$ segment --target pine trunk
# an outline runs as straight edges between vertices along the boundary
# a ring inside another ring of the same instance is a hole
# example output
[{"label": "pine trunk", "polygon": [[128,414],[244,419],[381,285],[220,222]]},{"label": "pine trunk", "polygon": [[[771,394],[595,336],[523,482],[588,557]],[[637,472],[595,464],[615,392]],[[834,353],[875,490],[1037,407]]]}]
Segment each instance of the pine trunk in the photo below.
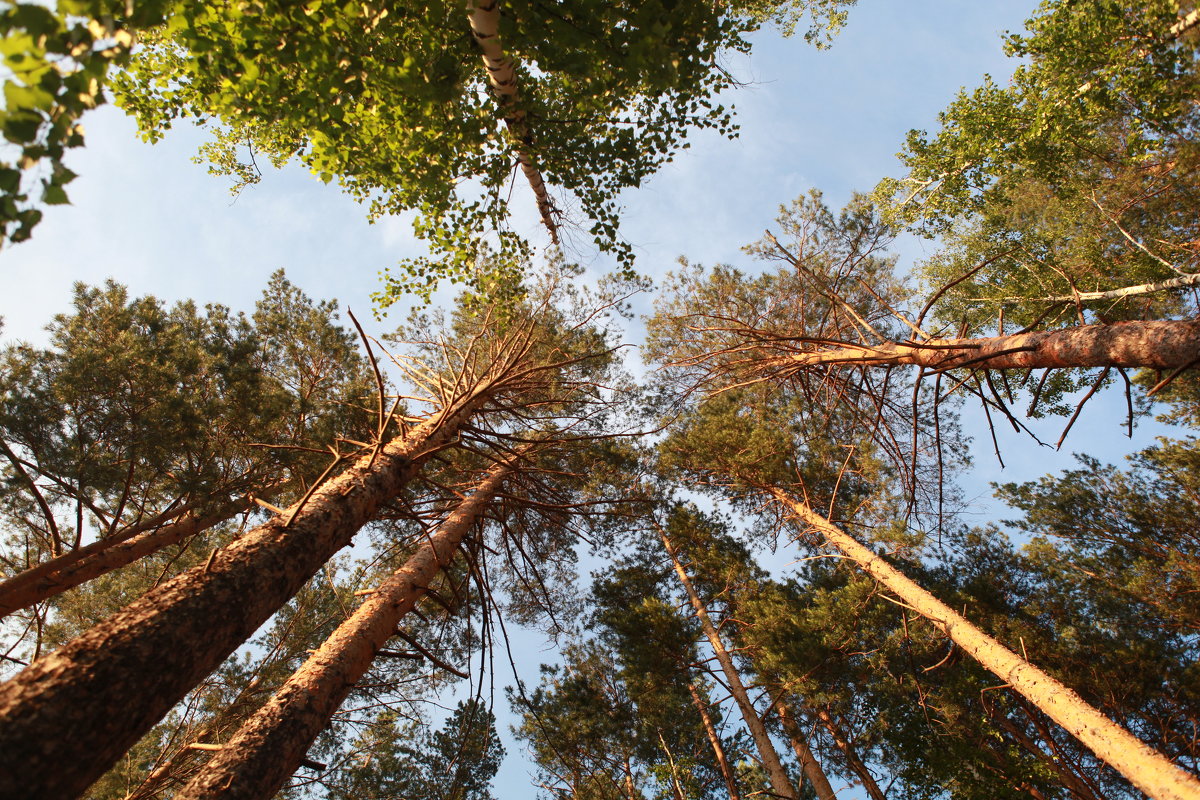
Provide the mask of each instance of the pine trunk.
[{"label": "pine trunk", "polygon": [[1008,649],[923,589],[890,564],[805,505],[777,489],[769,488],[768,492],[793,512],[797,518],[821,533],[829,543],[856,563],[882,585],[943,630],[956,644],[1018,692],[1141,790],[1157,800],[1200,800],[1200,780],[1184,771],[1088,704],[1068,687]]},{"label": "pine trunk", "polygon": [[31,666],[0,687],[0,796],[44,800],[77,796],[118,760],[134,743],[268,619],[389,500],[396,496],[432,452],[452,441],[459,427],[487,401],[488,393],[478,389],[372,455],[367,455],[315,491],[302,506],[260,525],[224,549],[214,551],[206,563],[178,575]]},{"label": "pine trunk", "polygon": [[272,798],[300,765],[309,747],[371,664],[376,654],[394,633],[399,622],[421,600],[438,572],[452,561],[459,546],[487,508],[505,477],[512,471],[509,463],[494,467],[469,498],[461,502],[402,568],[389,577],[326,641],[257,713],[253,715],[176,796],[176,800],[244,800]]},{"label": "pine trunk", "polygon": [[816,717],[829,732],[834,743],[846,759],[847,765],[858,777],[864,788],[872,800],[887,800],[886,796],[852,745],[827,711],[816,710]]},{"label": "pine trunk", "polygon": [[788,737],[805,775],[812,784],[819,800],[836,800],[836,796],[822,768],[812,752],[802,731],[793,716],[789,708],[782,698],[777,700],[775,706],[785,733]]},{"label": "pine trunk", "polygon": [[735,665],[705,607],[665,532],[660,530],[660,535],[665,548],[671,559],[676,573],[685,589],[695,613],[723,671],[728,685],[759,752],[774,794],[788,800],[797,800],[798,794],[789,779],[766,729],[757,713],[741,680]]},{"label": "pine trunk", "polygon": [[915,365],[937,370],[965,367],[994,369],[1123,367],[1165,369],[1183,368],[1200,362],[1200,321],[1131,321],[1080,326],[1054,331],[1025,333],[973,339],[932,339],[919,342],[888,342],[878,345],[843,345],[767,358],[764,364],[785,371],[823,365],[853,365],[870,366]]},{"label": "pine trunk", "polygon": [[131,563],[142,557],[191,537],[231,518],[251,507],[251,501],[243,499],[223,504],[217,511],[202,517],[190,515],[173,523],[136,526],[115,536],[99,540],[27,569],[0,583],[0,616],[5,616],[55,596],[62,592]]},{"label": "pine trunk", "polygon": [[707,701],[693,682],[689,682],[688,686],[695,706],[701,718],[706,734],[714,753],[715,758],[727,788],[730,800],[741,800],[734,775],[728,760],[722,741],[709,713]]}]

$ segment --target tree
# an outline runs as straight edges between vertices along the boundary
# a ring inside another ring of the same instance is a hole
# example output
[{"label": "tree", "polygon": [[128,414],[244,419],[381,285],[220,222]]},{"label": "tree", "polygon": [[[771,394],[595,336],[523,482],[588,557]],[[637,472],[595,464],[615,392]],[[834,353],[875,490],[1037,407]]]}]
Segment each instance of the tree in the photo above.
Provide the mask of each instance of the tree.
[{"label": "tree", "polygon": [[[731,656],[710,616],[703,600],[697,592],[666,529],[658,526],[659,536],[672,562],[676,574],[688,597],[689,601],[724,675],[726,682],[737,703],[743,719],[753,738],[770,781],[773,793],[786,798],[798,798],[798,794],[785,770],[772,741],[757,711],[752,703]],[[684,512],[676,515],[674,521],[686,531],[696,525],[695,515],[688,515]]]},{"label": "tree", "polygon": [[1196,33],[1190,3],[1154,2],[1133,5],[1103,0],[1068,2],[1044,1],[1023,32],[1007,36],[1007,53],[1022,60],[1007,87],[986,79],[982,87],[961,93],[940,116],[941,129],[934,135],[911,131],[902,157],[909,171],[905,178],[884,180],[876,190],[892,218],[942,236],[947,246],[922,267],[928,285],[947,288],[936,312],[941,323],[968,326],[977,336],[1008,321],[1016,327],[1055,327],[1081,320],[1147,319],[1188,314],[1194,304],[1182,290],[1195,284],[1195,138]]},{"label": "tree", "polygon": [[[83,141],[74,122],[87,106],[98,104],[110,64],[124,67],[112,82],[118,103],[137,118],[145,136],[154,140],[181,117],[217,121],[215,140],[203,150],[217,172],[235,176],[239,186],[258,180],[257,155],[278,165],[296,158],[326,182],[336,179],[353,197],[370,204],[372,216],[417,210],[416,232],[430,244],[434,261],[412,262],[379,295],[387,303],[408,287],[427,295],[439,278],[466,281],[473,289],[512,290],[529,246],[507,224],[505,188],[516,161],[533,181],[542,215],[556,229],[544,184],[559,187],[579,204],[595,241],[629,267],[633,250],[618,237],[618,193],[639,185],[679,150],[691,128],[734,132],[731,114],[714,99],[734,82],[720,62],[725,53],[749,50],[747,35],[771,20],[790,33],[807,14],[812,20],[805,37],[815,41],[842,25],[850,0],[774,3],[744,0],[728,5],[598,4],[581,1],[551,9],[525,2],[462,7],[448,2],[401,10],[378,4],[348,6],[271,4],[222,8],[181,0],[147,4],[128,20],[110,3],[67,4],[57,13],[21,3],[3,18],[13,45],[7,59],[17,67],[5,129],[8,139],[60,167],[64,150]],[[21,169],[6,166],[8,197],[20,202]],[[496,232],[498,251],[481,262],[480,238]],[[41,212],[32,207],[19,218],[24,238]],[[80,80],[92,82],[82,101],[58,87],[76,88]],[[46,200],[64,202],[60,179]],[[78,74],[71,57],[82,57]],[[118,43],[102,50],[110,36]]]},{"label": "tree", "polygon": [[8,472],[5,502],[11,522],[21,521],[8,552],[22,554],[5,566],[15,574],[0,583],[0,611],[10,614],[163,548],[184,542],[253,507],[252,495],[267,500],[302,495],[306,476],[321,471],[325,443],[339,437],[362,438],[361,396],[370,391],[366,364],[347,335],[332,323],[337,303],[314,304],[279,272],[273,276],[252,320],[213,306],[201,317],[189,302],[167,311],[155,298],[129,299],[125,288],[110,283],[104,290],[76,287],[75,314],[58,317],[51,327],[51,349],[12,346],[6,354],[6,389],[0,415]]},{"label": "tree", "polygon": [[454,508],[428,540],[351,615],[286,683],[175,796],[182,798],[223,797],[267,798],[273,796],[299,765],[310,745],[355,684],[361,679],[386,641],[394,636],[399,622],[421,600],[439,571],[448,565],[467,536],[478,523],[518,459],[496,464],[468,498]]},{"label": "tree", "polygon": [[357,762],[338,778],[330,795],[337,800],[352,800],[365,797],[401,796],[415,800],[495,800],[489,788],[504,755],[504,749],[497,736],[494,715],[479,700],[460,701],[440,730],[430,733],[410,724],[402,725],[389,711],[381,714],[388,731],[382,737],[376,730],[370,735],[378,738],[363,748],[379,754],[365,762]]},{"label": "tree", "polygon": [[[471,416],[490,407],[504,409],[556,365],[529,364],[529,332],[519,330],[481,352],[463,351],[459,386],[444,388],[444,406],[392,440],[381,439],[337,476],[311,486],[307,495],[225,549],[214,550],[206,562],[164,584],[5,684],[2,716],[51,729],[83,714],[92,703],[109,709],[117,703],[130,710],[125,716],[88,729],[95,741],[50,736],[71,751],[88,753],[88,762],[73,770],[37,770],[46,787],[24,786],[30,796],[84,787],[261,624],[416,474],[425,460],[452,440]],[[14,743],[9,752],[17,759],[18,741],[31,742],[40,737],[20,733],[16,723],[5,726]],[[147,647],[162,654],[149,673],[141,656]],[[39,708],[37,716],[23,713],[20,708]],[[45,749],[40,757],[53,758]]]}]

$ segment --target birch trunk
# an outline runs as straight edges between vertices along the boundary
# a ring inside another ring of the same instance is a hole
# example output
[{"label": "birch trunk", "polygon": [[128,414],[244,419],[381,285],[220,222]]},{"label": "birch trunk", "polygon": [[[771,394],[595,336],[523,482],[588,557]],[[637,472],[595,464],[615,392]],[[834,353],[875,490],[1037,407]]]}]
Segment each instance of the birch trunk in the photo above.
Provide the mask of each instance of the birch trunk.
[{"label": "birch trunk", "polygon": [[518,82],[513,60],[504,54],[499,35],[499,0],[468,0],[468,17],[474,38],[482,52],[491,87],[498,97],[507,127],[515,142],[515,150],[520,167],[534,193],[541,220],[549,232],[554,243],[558,244],[558,229],[554,217],[554,207],[541,173],[533,163],[527,147],[533,142],[525,112],[518,107]]},{"label": "birch trunk", "polygon": [[672,561],[676,573],[684,587],[695,613],[723,671],[728,685],[759,752],[774,794],[788,800],[798,800],[799,796],[787,775],[766,729],[754,707],[736,669],[735,665],[707,611],[706,607],[693,585],[666,533],[660,529],[660,536],[666,550]]},{"label": "birch trunk", "polygon": [[728,791],[730,800],[742,800],[722,742],[710,715],[707,701],[693,682],[689,682],[688,687],[695,706],[702,720],[704,728]]},{"label": "birch trunk", "polygon": [[1133,321],[1088,325],[1053,331],[1027,333],[972,339],[932,339],[921,342],[887,342],[877,345],[842,345],[806,352],[795,352],[763,359],[762,364],[785,371],[823,365],[856,365],[871,366],[916,365],[939,370],[967,366],[980,369],[1070,368],[1115,367],[1170,369],[1188,367],[1200,360],[1200,321]]},{"label": "birch trunk", "polygon": [[823,770],[811,750],[803,733],[784,700],[780,698],[775,704],[783,729],[789,740],[806,776],[813,786],[819,800],[836,800],[836,796]]},{"label": "birch trunk", "polygon": [[399,438],[366,456],[316,490],[303,506],[269,520],[222,550],[214,551],[207,563],[180,574],[0,685],[0,797],[48,800],[79,795],[295,593],[334,554],[348,544],[359,529],[419,471],[421,463],[438,448],[452,441],[457,431],[487,400],[489,392],[477,389]]},{"label": "birch trunk", "polygon": [[804,523],[820,532],[826,540],[915,610],[935,623],[959,646],[1018,692],[1141,790],[1157,800],[1200,800],[1200,781],[1093,708],[1068,687],[1008,649],[923,589],[882,558],[805,505],[775,488],[768,488],[768,492]]},{"label": "birch trunk", "polygon": [[171,524],[141,525],[116,536],[102,539],[32,567],[0,583],[0,616],[5,616],[55,596],[60,593],[133,562],[142,557],[179,542],[232,518],[253,505],[248,499],[240,499],[223,505],[219,510],[202,517],[190,515]]},{"label": "birch trunk", "polygon": [[179,800],[272,798],[299,766],[309,748],[354,686],[368,670],[375,655],[392,635],[401,619],[425,596],[427,589],[440,570],[451,563],[458,548],[485,511],[512,466],[510,462],[494,467],[469,498],[461,502],[403,567],[395,572],[343,623],[258,712],[254,714],[175,797]]}]

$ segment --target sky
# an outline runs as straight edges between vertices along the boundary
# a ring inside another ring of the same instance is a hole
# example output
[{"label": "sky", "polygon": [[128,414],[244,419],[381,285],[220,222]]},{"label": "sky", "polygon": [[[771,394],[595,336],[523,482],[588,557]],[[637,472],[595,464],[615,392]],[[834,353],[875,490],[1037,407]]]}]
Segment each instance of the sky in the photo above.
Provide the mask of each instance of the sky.
[{"label": "sky", "polygon": [[[862,0],[831,49],[818,52],[801,39],[760,34],[751,58],[733,57],[729,66],[747,85],[730,93],[742,134],[735,142],[705,133],[647,184],[624,197],[623,233],[635,247],[640,272],[661,277],[682,255],[693,262],[750,265],[740,249],[773,224],[779,205],[818,187],[832,208],[842,207],[854,191],[869,191],[881,177],[901,173],[896,154],[909,128],[935,128],[937,115],[960,87],[977,85],[986,72],[1003,81],[1015,65],[1002,54],[1000,34],[1019,29],[1035,4],[1029,0]],[[48,209],[32,240],[0,251],[0,339],[44,342],[43,328],[53,315],[68,310],[73,282],[100,283],[110,278],[127,285],[134,295],[152,294],[168,302],[188,298],[250,311],[272,272],[284,267],[290,279],[314,298],[336,298],[353,309],[373,336],[385,333],[404,318],[399,310],[383,321],[372,319],[370,293],[379,288],[378,271],[420,251],[405,217],[367,223],[365,209],[296,167],[266,174],[262,184],[231,198],[226,183],[190,160],[204,133],[181,128],[153,147],[138,140],[132,122],[110,106],[84,117],[88,146],[68,161],[80,177],[69,188],[73,205]],[[986,496],[990,480],[1026,480],[1071,465],[1068,453],[1053,453],[1001,431],[1007,469],[999,469],[986,432],[969,416],[965,423],[976,436],[976,466],[968,485],[981,521],[998,513]],[[1108,396],[1086,410],[1067,445],[1110,460],[1147,441],[1148,427],[1132,442],[1120,438],[1124,399]],[[500,800],[531,796],[529,769],[510,740],[509,755],[495,788]],[[521,641],[527,656],[526,679],[536,681],[536,662],[553,657],[534,636]],[[913,263],[934,245],[907,238],[901,242],[901,263]],[[570,254],[596,273],[613,266],[582,246]],[[532,200],[526,197],[518,224],[539,236]],[[635,323],[628,334],[635,342],[641,329]],[[649,297],[637,302],[646,311]]]}]

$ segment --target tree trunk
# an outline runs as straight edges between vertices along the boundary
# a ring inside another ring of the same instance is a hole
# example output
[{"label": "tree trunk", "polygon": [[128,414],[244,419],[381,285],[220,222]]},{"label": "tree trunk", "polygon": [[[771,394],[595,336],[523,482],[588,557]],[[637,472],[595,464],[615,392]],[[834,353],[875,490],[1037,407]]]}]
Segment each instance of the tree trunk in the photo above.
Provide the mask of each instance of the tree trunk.
[{"label": "tree trunk", "polygon": [[728,761],[722,741],[709,713],[707,700],[701,695],[700,691],[693,682],[689,681],[688,687],[695,706],[700,716],[719,768],[726,784],[730,800],[742,800],[740,795],[733,772]]},{"label": "tree trunk", "polygon": [[923,589],[890,564],[805,505],[772,486],[765,490],[791,510],[797,518],[818,531],[835,547],[915,610],[935,623],[959,646],[1018,692],[1141,790],[1157,800],[1200,800],[1200,780],[1179,768],[1168,759],[1090,706],[1071,689],[1008,649]]},{"label": "tree trunk", "polygon": [[741,680],[731,656],[725,647],[716,628],[665,532],[660,528],[660,536],[666,550],[672,561],[675,571],[684,587],[703,630],[725,675],[726,680],[759,752],[773,791],[777,796],[791,800],[798,800],[799,796],[787,775],[766,729],[757,713]]},{"label": "tree trunk", "polygon": [[823,770],[811,750],[803,733],[784,700],[780,698],[776,702],[775,706],[785,733],[788,737],[805,774],[813,786],[819,800],[836,800],[836,796]]},{"label": "tree trunk", "polygon": [[875,346],[847,344],[764,358],[763,364],[786,372],[820,365],[857,365],[868,366],[917,365],[936,370],[964,367],[993,369],[1120,367],[1170,369],[1194,365],[1200,358],[1200,321],[1133,321],[1087,325],[1052,331],[1027,333],[972,339],[932,339],[920,342],[886,342]]},{"label": "tree trunk", "polygon": [[135,526],[114,536],[99,540],[32,567],[0,583],[0,617],[28,607],[130,563],[170,545],[175,544],[231,518],[252,506],[250,499],[240,499],[222,505],[217,511],[202,517],[189,516],[170,524],[154,523]]},{"label": "tree trunk", "polygon": [[504,54],[499,37],[499,0],[468,0],[468,17],[474,38],[482,52],[490,83],[500,102],[507,128],[516,142],[515,150],[520,167],[534,193],[541,220],[549,232],[554,243],[558,244],[558,229],[554,217],[554,207],[541,173],[533,163],[528,148],[532,140],[525,112],[518,107],[518,89],[516,73],[512,59]]},{"label": "tree trunk", "polygon": [[421,600],[438,572],[452,561],[459,546],[487,508],[512,466],[510,462],[494,466],[469,498],[461,502],[402,568],[392,575],[343,623],[258,712],[245,722],[239,730],[176,796],[176,800],[202,799],[243,800],[272,798],[300,765],[309,747],[371,664],[376,654],[394,633],[399,622]]},{"label": "tree trunk", "polygon": [[995,724],[1014,738],[1018,744],[1042,763],[1048,771],[1053,772],[1064,787],[1079,800],[1102,800],[1088,784],[1077,775],[1072,767],[1062,763],[1060,758],[1045,751],[1023,730],[1000,710],[988,706],[987,713]]},{"label": "tree trunk", "polygon": [[349,543],[357,531],[418,472],[421,464],[432,452],[454,440],[456,432],[488,399],[491,384],[483,385],[372,454],[365,455],[343,473],[322,485],[304,502],[247,533],[223,550],[214,550],[206,563],[174,577],[56,651],[38,660],[0,688],[0,796],[46,800],[79,795],[292,596],[334,554]]},{"label": "tree trunk", "polygon": [[843,754],[849,767],[857,776],[872,800],[887,800],[886,796],[863,761],[858,755],[854,747],[845,736],[830,714],[824,710],[818,708],[815,712],[816,717],[829,732],[834,743]]}]

